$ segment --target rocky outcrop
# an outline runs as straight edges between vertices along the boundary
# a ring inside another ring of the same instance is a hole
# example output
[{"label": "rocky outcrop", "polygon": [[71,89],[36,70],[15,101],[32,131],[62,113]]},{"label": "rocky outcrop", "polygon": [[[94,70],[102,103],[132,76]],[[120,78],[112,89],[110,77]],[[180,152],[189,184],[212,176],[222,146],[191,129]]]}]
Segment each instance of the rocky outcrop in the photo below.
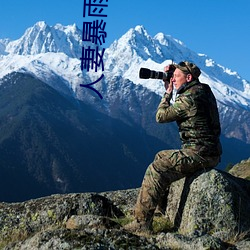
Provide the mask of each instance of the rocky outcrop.
[{"label": "rocky outcrop", "polygon": [[250,219],[249,215],[250,207],[250,182],[244,179],[236,178],[229,174],[215,170],[204,172],[197,172],[193,177],[184,179],[174,183],[171,186],[168,198],[167,214],[169,218],[179,230],[179,232],[185,235],[203,235],[209,233],[209,234],[220,238],[223,240],[228,240],[234,236],[250,229]]},{"label": "rocky outcrop", "polygon": [[243,160],[239,163],[233,166],[229,171],[229,173],[237,177],[243,178],[249,180],[250,180],[250,157],[249,159]]},{"label": "rocky outcrop", "polygon": [[216,170],[197,172],[194,176],[177,181],[171,185],[167,200],[166,216],[161,217],[170,220],[172,227],[167,229],[163,227],[160,231],[155,229],[160,217],[155,217],[154,226],[155,233],[151,235],[140,235],[132,234],[124,230],[122,226],[131,215],[139,189],[125,190],[101,193],[91,193],[56,195],[19,203],[0,203],[0,249],[123,249],[244,249],[250,249],[249,235],[250,223],[249,213],[250,209],[250,181],[235,177],[227,173]]}]

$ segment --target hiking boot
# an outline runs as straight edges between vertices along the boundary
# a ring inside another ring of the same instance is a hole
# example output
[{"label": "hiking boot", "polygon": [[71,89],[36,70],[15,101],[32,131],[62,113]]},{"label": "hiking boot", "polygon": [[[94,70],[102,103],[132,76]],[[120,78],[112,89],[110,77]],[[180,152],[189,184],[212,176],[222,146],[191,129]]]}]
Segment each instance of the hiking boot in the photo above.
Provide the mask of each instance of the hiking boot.
[{"label": "hiking boot", "polygon": [[135,219],[135,220],[128,224],[124,226],[124,229],[130,232],[134,232],[145,233],[151,234],[152,232],[152,227],[151,223],[143,221],[144,222],[140,222]]}]

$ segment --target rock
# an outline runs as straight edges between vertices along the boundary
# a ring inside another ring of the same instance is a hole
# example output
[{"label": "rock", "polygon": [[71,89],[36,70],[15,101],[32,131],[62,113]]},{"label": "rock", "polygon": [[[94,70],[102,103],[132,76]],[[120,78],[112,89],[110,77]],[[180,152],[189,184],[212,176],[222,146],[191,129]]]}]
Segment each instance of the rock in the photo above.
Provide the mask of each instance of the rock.
[{"label": "rock", "polygon": [[209,235],[205,235],[198,237],[189,237],[179,234],[171,233],[163,234],[165,233],[161,234],[157,237],[158,245],[161,248],[165,248],[167,247],[171,249],[193,250],[213,249],[214,250],[218,249],[219,250],[228,249],[228,245],[220,240],[220,239]]},{"label": "rock", "polygon": [[236,235],[250,230],[250,219],[249,215],[250,207],[250,181],[238,178],[224,172],[213,169],[213,170],[205,172],[202,171],[189,178],[179,180],[171,185],[168,197],[168,205],[166,210],[166,214],[172,223],[173,223],[180,233],[187,236],[196,235],[200,236],[206,234],[212,235],[226,241]]},{"label": "rock", "polygon": [[114,191],[110,192],[104,192],[99,194],[102,195],[108,199],[112,201],[112,203],[120,209],[123,213],[128,214],[132,214],[134,209],[134,206],[136,202],[138,194],[140,189],[138,188],[135,189],[123,190]]},{"label": "rock", "polygon": [[243,160],[239,163],[233,166],[229,171],[230,174],[235,176],[238,177],[250,180],[250,158],[246,160]]},{"label": "rock", "polygon": [[120,230],[111,230],[95,229],[89,230],[88,228],[81,230],[70,230],[64,229],[50,230],[42,231],[21,242],[10,244],[3,249],[6,250],[25,250],[29,249],[36,250],[69,250],[76,249],[87,250],[108,249],[112,250],[125,249],[132,250],[136,249],[149,250],[156,250],[160,249],[154,244],[149,241],[144,237],[140,237]]},{"label": "rock", "polygon": [[236,245],[237,250],[249,250],[250,248],[250,240],[248,239],[249,240],[245,240],[237,242]]},{"label": "rock", "polygon": [[172,184],[169,191],[166,214],[175,227],[175,232],[161,232],[150,235],[135,235],[124,230],[120,224],[125,215],[130,216],[134,206],[140,189],[120,190],[111,192],[56,195],[18,203],[0,203],[0,249],[9,250],[30,249],[35,250],[48,249],[52,250],[63,249],[158,249],[166,250],[173,249],[249,249],[249,238],[250,220],[249,216],[250,200],[250,181],[235,177],[227,173],[216,170],[197,172],[194,176],[180,180]]},{"label": "rock", "polygon": [[72,215],[66,223],[66,228],[69,229],[83,229],[88,227],[89,228],[108,228],[106,229],[114,228],[118,228],[122,227],[120,225],[109,218],[107,217],[92,215]]},{"label": "rock", "polygon": [[0,203],[0,249],[2,244],[10,242],[16,239],[23,240],[40,231],[46,228],[55,229],[66,226],[64,225],[72,215],[89,215],[102,216],[112,218],[118,218],[124,215],[117,207],[112,204],[110,200],[98,194],[84,193],[86,194],[77,194],[55,195],[51,196],[19,203]]}]

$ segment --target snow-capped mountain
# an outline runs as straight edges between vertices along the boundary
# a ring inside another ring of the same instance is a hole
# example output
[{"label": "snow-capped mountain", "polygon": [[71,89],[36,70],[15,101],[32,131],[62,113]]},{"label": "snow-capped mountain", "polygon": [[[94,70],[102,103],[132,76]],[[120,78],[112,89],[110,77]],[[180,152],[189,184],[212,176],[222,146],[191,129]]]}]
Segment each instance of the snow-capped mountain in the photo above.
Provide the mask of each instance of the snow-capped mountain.
[{"label": "snow-capped mountain", "polygon": [[28,28],[22,37],[14,41],[7,39],[0,39],[0,164],[0,184],[4,191],[7,185],[15,195],[10,198],[8,193],[0,194],[0,199],[23,199],[56,192],[81,192],[97,190],[130,188],[140,185],[146,166],[153,158],[155,153],[160,150],[180,147],[178,132],[175,124],[160,125],[155,122],[155,111],[164,92],[162,80],[139,79],[139,69],[143,66],[160,72],[165,65],[186,60],[192,61],[202,69],[200,80],[210,85],[217,99],[221,119],[223,152],[220,168],[224,168],[230,163],[236,163],[243,159],[249,158],[250,152],[250,83],[231,70],[217,64],[207,56],[195,53],[187,48],[183,42],[161,33],[151,37],[142,25],[131,29],[104,51],[104,78],[93,86],[102,94],[103,100],[91,89],[80,87],[82,83],[87,84],[96,80],[101,72],[81,71],[81,58],[82,46],[94,46],[90,43],[82,45],[82,33],[75,25],[63,26],[59,24],[51,27],[44,22],[38,22],[32,27]]},{"label": "snow-capped mountain", "polygon": [[210,58],[203,54],[198,54],[188,49],[182,42],[162,33],[158,33],[155,37],[150,37],[142,26],[138,26],[133,29],[131,29],[117,41],[116,41],[107,49],[106,54],[107,59],[106,64],[107,74],[120,75],[129,79],[136,84],[140,84],[161,95],[164,91],[162,81],[155,82],[151,80],[139,79],[138,72],[140,67],[144,67],[158,71],[162,71],[164,66],[172,62],[177,63],[186,60],[196,63],[200,68],[202,72],[200,79],[201,81],[209,84],[212,88],[219,102],[226,104],[239,105],[248,109],[250,108],[250,83],[239,76],[236,72],[217,64]]},{"label": "snow-capped mountain", "polygon": [[[109,48],[106,48],[104,55],[105,71],[105,79],[95,85],[95,88],[103,95],[104,99],[100,102],[99,98],[93,91],[80,87],[80,83],[89,83],[94,81],[97,77],[98,72],[91,71],[87,72],[81,71],[80,67],[80,63],[82,40],[82,31],[75,25],[63,26],[59,24],[51,27],[44,22],[38,22],[32,27],[28,28],[24,34],[20,39],[13,41],[6,39],[0,39],[0,68],[1,66],[0,78],[14,71],[21,72],[26,72],[33,75],[58,90],[90,103],[94,103],[99,102],[100,109],[112,116],[112,107],[118,96],[125,101],[121,103],[130,115],[134,112],[134,117],[142,116],[141,111],[136,109],[135,105],[140,106],[140,98],[142,98],[140,93],[136,93],[136,104],[128,101],[131,96],[127,96],[133,88],[141,91],[145,94],[147,91],[155,93],[159,98],[164,92],[162,80],[140,79],[138,72],[141,67],[146,67],[158,71],[162,71],[163,67],[172,62],[177,63],[184,60],[191,61],[198,65],[202,72],[200,80],[210,85],[217,99],[220,109],[222,120],[228,119],[225,123],[225,129],[231,137],[243,138],[250,143],[250,129],[246,123],[249,118],[250,102],[250,84],[247,80],[243,79],[235,72],[216,63],[206,55],[197,53],[187,48],[184,43],[168,35],[159,33],[153,37],[149,35],[143,26],[137,26],[131,29],[119,39],[113,42]],[[243,127],[239,128],[237,134],[227,127],[238,119],[239,113],[244,115],[239,118]],[[120,86],[117,86],[117,82],[120,82]],[[135,84],[138,88],[133,87]]]},{"label": "snow-capped mountain", "polygon": [[[200,80],[209,84],[212,88],[216,96],[218,101],[227,105],[240,106],[246,109],[250,109],[250,84],[247,80],[243,79],[235,72],[227,68],[217,64],[210,58],[203,54],[197,54],[189,49],[180,41],[162,33],[159,33],[153,37],[149,35],[143,26],[137,26],[131,29],[118,40],[113,42],[110,47],[105,50],[105,73],[106,79],[111,79],[116,76],[121,76],[131,81],[135,84],[139,84],[160,95],[164,92],[162,81],[140,79],[138,75],[140,67],[146,67],[158,71],[162,71],[164,66],[172,62],[177,63],[184,60],[191,61],[195,63],[201,68],[202,72]],[[38,22],[32,27],[27,29],[23,36],[19,40],[12,41],[5,39],[0,39],[0,64],[1,68],[0,77],[14,71],[28,72],[32,73],[42,80],[52,75],[57,75],[63,79],[70,89],[76,90],[80,83],[81,83],[89,77],[94,78],[96,74],[92,72],[85,73],[80,70],[80,63],[82,40],[82,31],[75,25],[63,26],[59,23],[52,27],[43,22]]]},{"label": "snow-capped mountain", "polygon": [[22,37],[18,40],[9,42],[6,47],[5,51],[10,54],[23,55],[36,55],[41,53],[54,52],[61,52],[72,58],[79,58],[81,54],[81,40],[82,33],[75,24],[67,26],[63,26],[60,24],[56,24],[55,26],[51,27],[42,21],[37,23],[32,27],[27,29]]}]

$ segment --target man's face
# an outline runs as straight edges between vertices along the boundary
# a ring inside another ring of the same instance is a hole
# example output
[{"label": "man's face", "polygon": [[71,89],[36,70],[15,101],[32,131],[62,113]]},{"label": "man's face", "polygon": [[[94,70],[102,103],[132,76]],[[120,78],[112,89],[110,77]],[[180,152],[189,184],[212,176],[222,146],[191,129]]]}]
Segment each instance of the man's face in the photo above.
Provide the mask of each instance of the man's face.
[{"label": "man's face", "polygon": [[175,88],[177,90],[184,84],[187,82],[187,75],[184,74],[180,69],[176,68],[174,72],[172,81]]}]

